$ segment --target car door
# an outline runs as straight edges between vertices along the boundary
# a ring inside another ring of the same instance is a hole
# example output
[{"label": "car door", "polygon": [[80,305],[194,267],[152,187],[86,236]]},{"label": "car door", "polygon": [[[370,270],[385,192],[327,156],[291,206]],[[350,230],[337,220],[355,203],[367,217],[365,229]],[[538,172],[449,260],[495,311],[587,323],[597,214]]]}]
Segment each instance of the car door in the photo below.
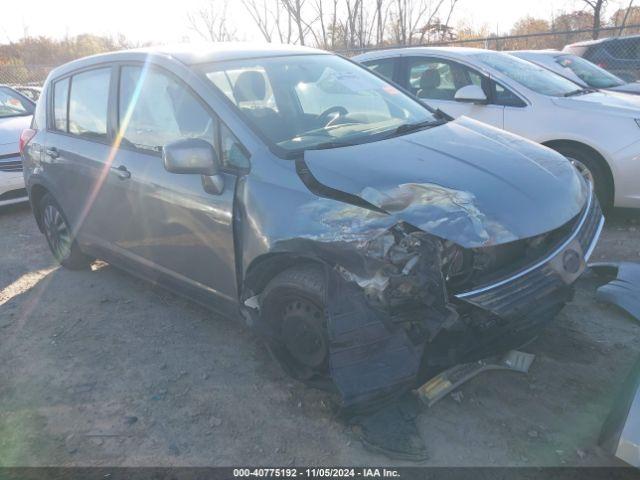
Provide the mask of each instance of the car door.
[{"label": "car door", "polygon": [[[456,118],[464,115],[499,128],[503,128],[503,106],[494,104],[490,102],[489,80],[483,75],[473,69],[454,61],[432,57],[405,57],[401,69],[401,85],[413,93],[433,108],[438,108]],[[487,104],[479,104],[457,101],[455,99],[456,92],[467,85],[476,85],[482,87],[489,100]]]},{"label": "car door", "polygon": [[[190,288],[192,293],[211,293],[234,302],[237,294],[233,232],[233,205],[237,176],[242,172],[238,165],[248,161],[248,154],[231,133],[189,87],[167,71],[136,65],[122,65],[119,69],[117,113],[119,148],[115,151],[112,164],[115,174],[109,177],[111,215],[109,240],[115,253],[137,263],[151,276],[165,283],[175,281]],[[209,188],[213,178],[194,174],[175,174],[165,170],[161,156],[162,147],[171,142],[188,137],[204,139],[212,143],[227,166],[217,179],[223,186],[222,191]]]},{"label": "car door", "polygon": [[108,124],[109,97],[111,88],[112,66],[103,66],[86,69],[58,79],[53,82],[52,92],[49,96],[49,120],[42,159],[43,175],[81,243],[87,238],[101,235],[103,217],[101,210],[106,208],[103,189],[109,168],[107,162],[111,151]]}]

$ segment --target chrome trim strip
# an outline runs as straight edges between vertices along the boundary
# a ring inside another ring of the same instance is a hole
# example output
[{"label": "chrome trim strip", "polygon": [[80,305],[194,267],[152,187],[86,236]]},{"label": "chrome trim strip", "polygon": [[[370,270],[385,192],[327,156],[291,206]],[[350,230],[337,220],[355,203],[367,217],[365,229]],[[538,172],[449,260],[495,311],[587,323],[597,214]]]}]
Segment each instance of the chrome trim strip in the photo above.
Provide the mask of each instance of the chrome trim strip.
[{"label": "chrome trim strip", "polygon": [[592,241],[590,245],[585,254],[585,262],[588,262],[596,246],[602,231],[605,224],[605,217],[601,215],[601,218]]},{"label": "chrome trim strip", "polygon": [[[504,279],[493,284],[467,292],[456,294],[456,298],[462,299],[480,294],[504,285],[524,276],[541,267],[550,261],[570,244],[575,239],[582,228],[589,214],[594,195],[591,186],[589,189],[588,201],[582,217],[578,225],[563,244],[539,262],[512,276]],[[604,223],[604,218],[600,221]]]}]

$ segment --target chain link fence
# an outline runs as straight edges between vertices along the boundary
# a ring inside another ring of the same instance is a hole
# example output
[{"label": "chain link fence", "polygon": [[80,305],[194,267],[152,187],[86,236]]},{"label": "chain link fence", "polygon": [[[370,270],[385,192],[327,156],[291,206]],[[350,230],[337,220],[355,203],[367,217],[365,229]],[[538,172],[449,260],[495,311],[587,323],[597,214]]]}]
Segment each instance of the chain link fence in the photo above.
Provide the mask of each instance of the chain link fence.
[{"label": "chain link fence", "polygon": [[17,85],[34,86],[41,86],[49,73],[56,65],[34,65],[12,64],[4,65],[0,64],[0,84],[13,86]]}]

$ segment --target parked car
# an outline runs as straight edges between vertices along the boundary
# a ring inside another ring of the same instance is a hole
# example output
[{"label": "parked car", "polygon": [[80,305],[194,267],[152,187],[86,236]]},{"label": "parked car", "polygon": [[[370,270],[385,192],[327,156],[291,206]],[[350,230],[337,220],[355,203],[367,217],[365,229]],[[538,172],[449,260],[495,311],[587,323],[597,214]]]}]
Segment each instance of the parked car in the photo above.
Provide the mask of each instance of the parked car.
[{"label": "parked car", "polygon": [[7,86],[0,86],[0,206],[18,203],[27,201],[27,194],[22,173],[22,164],[19,151],[19,142],[22,131],[30,125],[35,105],[32,101]]},{"label": "parked car", "polygon": [[538,333],[572,297],[572,284],[581,275],[605,221],[590,185],[556,152],[471,119],[451,121],[352,61],[315,49],[284,46],[253,47],[229,44],[198,49],[154,49],[111,53],[78,60],[55,69],[47,79],[31,128],[24,133],[24,173],[35,218],[56,259],[67,268],[85,268],[94,256],[229,314],[239,313],[263,333],[276,357],[295,378],[336,387],[346,406],[359,405],[407,390],[427,372],[517,346]]},{"label": "parked car", "polygon": [[605,38],[595,40],[580,42],[568,45],[563,48],[563,51],[583,58],[610,72],[628,82],[634,82],[640,80],[640,35]]},{"label": "parked car", "polygon": [[557,51],[549,50],[531,50],[527,51],[514,51],[509,53],[525,60],[529,61],[554,72],[576,83],[584,88],[596,88],[616,92],[640,95],[640,82],[627,82],[599,67],[593,63],[578,56]]},{"label": "parked car", "polygon": [[636,160],[640,154],[640,98],[583,88],[571,81],[536,65],[505,53],[473,48],[441,48],[413,47],[367,53],[353,58],[375,71],[384,75],[422,100],[456,118],[464,115],[519,135],[554,149],[569,159],[589,182],[593,182],[600,201],[606,206],[640,207],[640,163]]}]

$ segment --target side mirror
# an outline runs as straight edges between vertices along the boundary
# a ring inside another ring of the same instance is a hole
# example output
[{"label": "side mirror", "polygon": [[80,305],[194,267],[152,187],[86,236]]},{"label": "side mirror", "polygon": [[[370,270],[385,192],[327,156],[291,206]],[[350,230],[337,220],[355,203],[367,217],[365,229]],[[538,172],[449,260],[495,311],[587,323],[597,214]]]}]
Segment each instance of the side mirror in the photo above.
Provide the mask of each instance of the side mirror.
[{"label": "side mirror", "polygon": [[476,85],[468,85],[459,89],[455,94],[455,100],[461,102],[474,103],[483,104],[487,103],[487,97],[482,88]]},{"label": "side mirror", "polygon": [[170,172],[180,174],[196,174],[208,176],[213,176],[218,174],[221,167],[220,160],[215,150],[211,144],[203,139],[193,138],[187,138],[170,143],[164,146],[162,150],[162,158],[165,169]]}]

